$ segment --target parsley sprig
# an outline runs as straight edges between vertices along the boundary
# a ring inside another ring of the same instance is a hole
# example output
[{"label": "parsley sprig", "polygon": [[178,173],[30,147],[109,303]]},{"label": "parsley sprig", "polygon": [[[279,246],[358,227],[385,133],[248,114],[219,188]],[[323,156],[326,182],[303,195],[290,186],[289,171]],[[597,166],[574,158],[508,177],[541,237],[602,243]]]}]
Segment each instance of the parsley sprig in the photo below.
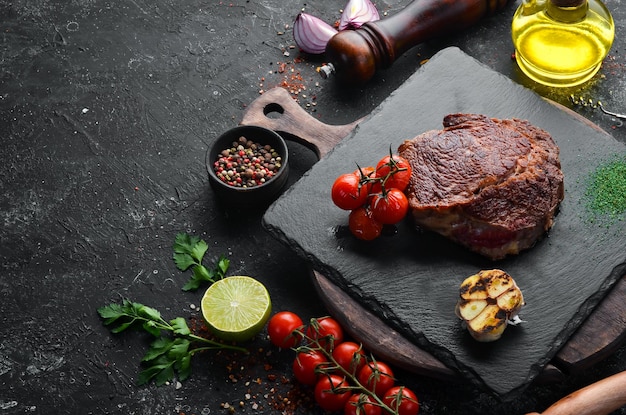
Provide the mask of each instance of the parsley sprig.
[{"label": "parsley sprig", "polygon": [[181,288],[185,291],[197,290],[204,282],[212,283],[224,277],[231,262],[223,255],[219,257],[214,268],[210,270],[202,264],[204,256],[208,250],[208,246],[206,242],[198,237],[184,233],[178,233],[173,246],[174,251],[173,258],[178,270],[185,271],[191,268],[192,272],[192,278]]},{"label": "parsley sprig", "polygon": [[151,307],[124,299],[121,304],[115,303],[102,307],[97,310],[99,314],[104,320],[104,324],[111,327],[112,333],[119,333],[132,328],[142,329],[155,337],[141,362],[147,367],[138,374],[137,384],[142,385],[154,380],[157,385],[162,385],[173,379],[177,374],[179,380],[183,381],[188,378],[191,373],[191,359],[194,354],[205,350],[228,349],[248,353],[247,349],[223,343],[193,334],[187,324],[185,319],[180,317],[167,321],[163,319],[159,311]]},{"label": "parsley sprig", "polygon": [[[154,339],[142,360],[145,369],[139,373],[137,384],[142,385],[154,380],[157,385],[162,385],[171,380],[177,375],[179,380],[186,380],[191,372],[191,359],[194,354],[202,351],[214,349],[229,349],[247,353],[247,349],[223,343],[193,334],[184,318],[178,317],[168,321],[162,318],[159,310],[125,299],[120,303],[112,303],[97,310],[106,326],[111,326],[112,333],[119,333],[131,328],[140,329],[152,335]],[[180,271],[192,270],[192,278],[181,288],[185,291],[197,290],[204,282],[213,283],[218,280],[224,278],[231,262],[224,255],[220,256],[212,270],[208,269],[201,263],[208,249],[207,243],[196,236],[180,233],[176,237],[173,247],[174,251],[173,258]]]}]

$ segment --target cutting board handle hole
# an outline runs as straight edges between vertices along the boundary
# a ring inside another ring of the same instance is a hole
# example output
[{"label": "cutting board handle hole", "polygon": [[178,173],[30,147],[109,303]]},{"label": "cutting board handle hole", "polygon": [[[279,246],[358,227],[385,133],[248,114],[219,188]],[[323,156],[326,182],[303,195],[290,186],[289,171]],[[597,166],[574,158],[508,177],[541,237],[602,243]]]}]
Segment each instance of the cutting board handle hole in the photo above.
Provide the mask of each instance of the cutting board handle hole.
[{"label": "cutting board handle hole", "polygon": [[270,103],[263,108],[263,113],[266,117],[274,119],[280,118],[281,115],[284,114],[284,110],[283,106],[277,103]]}]

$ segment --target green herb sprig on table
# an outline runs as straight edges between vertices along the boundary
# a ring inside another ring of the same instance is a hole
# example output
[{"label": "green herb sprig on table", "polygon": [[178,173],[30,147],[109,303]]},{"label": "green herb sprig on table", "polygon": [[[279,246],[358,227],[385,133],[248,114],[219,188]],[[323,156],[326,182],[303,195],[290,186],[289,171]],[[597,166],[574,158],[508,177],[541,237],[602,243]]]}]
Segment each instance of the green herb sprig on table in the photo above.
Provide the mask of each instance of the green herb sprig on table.
[{"label": "green herb sprig on table", "polygon": [[185,233],[179,233],[176,237],[173,247],[174,251],[173,258],[178,269],[182,271],[185,271],[191,268],[192,272],[192,278],[181,288],[185,291],[197,290],[204,282],[212,283],[224,277],[231,262],[223,255],[219,257],[214,268],[209,270],[202,264],[204,256],[208,249],[207,243],[196,236],[189,235]]},{"label": "green herb sprig on table", "polygon": [[99,314],[103,319],[106,326],[111,326],[112,333],[119,333],[131,328],[142,329],[155,337],[141,362],[147,367],[138,374],[137,384],[142,385],[154,380],[156,384],[160,386],[170,381],[178,374],[178,379],[182,381],[188,378],[191,372],[191,359],[194,354],[201,351],[216,349],[228,349],[248,353],[247,349],[222,343],[193,334],[189,328],[184,318],[180,317],[167,321],[162,318],[160,312],[155,309],[139,303],[123,300],[121,304],[115,303],[102,307],[97,310]]},{"label": "green herb sprig on table", "polygon": [[[119,333],[131,328],[145,331],[155,338],[141,361],[146,368],[139,373],[137,384],[142,385],[154,380],[157,385],[163,385],[178,375],[178,379],[182,381],[188,378],[191,372],[191,358],[197,352],[214,349],[228,349],[248,353],[247,349],[223,343],[193,334],[184,318],[180,317],[167,321],[162,318],[159,310],[125,299],[120,303],[112,303],[97,310],[106,326],[111,326],[112,333]],[[180,270],[185,271],[192,268],[192,277],[182,289],[186,291],[195,290],[204,282],[212,283],[225,277],[230,262],[224,255],[220,256],[212,270],[207,269],[202,263],[204,256],[208,249],[206,242],[195,236],[180,233],[175,238],[173,259]]]}]

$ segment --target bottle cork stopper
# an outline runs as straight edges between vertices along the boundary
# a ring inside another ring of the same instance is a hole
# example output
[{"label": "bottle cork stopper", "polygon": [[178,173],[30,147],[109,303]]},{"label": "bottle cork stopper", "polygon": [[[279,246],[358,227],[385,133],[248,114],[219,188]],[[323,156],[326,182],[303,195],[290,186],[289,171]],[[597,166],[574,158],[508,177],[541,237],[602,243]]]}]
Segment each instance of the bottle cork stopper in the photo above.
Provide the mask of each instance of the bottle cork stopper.
[{"label": "bottle cork stopper", "polygon": [[586,3],[588,1],[586,0],[551,0],[552,4],[558,7],[577,7],[582,5]]}]

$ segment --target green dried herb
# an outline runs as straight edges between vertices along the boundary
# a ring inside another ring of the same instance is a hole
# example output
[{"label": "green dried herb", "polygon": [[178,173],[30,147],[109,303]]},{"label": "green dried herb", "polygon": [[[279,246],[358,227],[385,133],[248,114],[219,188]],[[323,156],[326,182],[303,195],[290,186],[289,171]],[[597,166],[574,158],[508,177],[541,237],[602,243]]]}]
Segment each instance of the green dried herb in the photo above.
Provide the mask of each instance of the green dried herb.
[{"label": "green dried herb", "polygon": [[605,163],[599,166],[592,174],[587,189],[586,193],[589,209],[595,214],[605,215],[614,218],[626,212],[626,156]]}]

